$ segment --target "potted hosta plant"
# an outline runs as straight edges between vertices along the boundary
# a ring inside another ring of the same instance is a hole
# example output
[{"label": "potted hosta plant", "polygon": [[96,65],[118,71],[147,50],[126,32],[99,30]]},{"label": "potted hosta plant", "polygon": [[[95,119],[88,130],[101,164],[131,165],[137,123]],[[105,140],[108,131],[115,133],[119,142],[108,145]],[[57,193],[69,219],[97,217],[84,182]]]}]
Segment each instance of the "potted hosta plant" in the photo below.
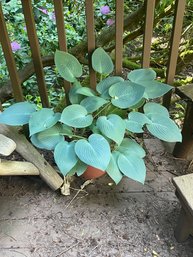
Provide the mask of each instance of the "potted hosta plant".
[{"label": "potted hosta plant", "polygon": [[[82,175],[89,179],[97,177],[106,173],[113,179],[116,184],[125,176],[144,184],[146,174],[146,170],[144,162],[145,152],[141,145],[136,142],[135,137],[137,133],[143,133],[144,129],[150,132],[154,136],[162,140],[171,142],[180,141],[182,139],[180,131],[176,124],[169,118],[169,114],[166,108],[157,103],[152,102],[152,99],[162,96],[173,88],[155,80],[157,74],[151,69],[142,69],[131,71],[128,75],[126,80],[119,76],[110,76],[114,68],[112,60],[109,56],[102,48],[98,48],[93,52],[92,59],[92,65],[94,70],[101,75],[95,91],[89,86],[82,86],[78,79],[82,74],[82,66],[76,58],[70,54],[62,51],[57,51],[55,55],[55,61],[56,67],[60,75],[67,81],[71,82],[72,87],[69,92],[68,97],[69,105],[65,106],[61,112],[56,112],[51,108],[42,108],[39,111],[33,103],[25,102],[14,104],[1,113],[0,118],[0,123],[15,126],[29,124],[29,136],[31,141],[36,147],[53,151],[55,161],[62,175],[64,176],[77,174],[78,176]],[[143,113],[137,110],[143,106]]]}]

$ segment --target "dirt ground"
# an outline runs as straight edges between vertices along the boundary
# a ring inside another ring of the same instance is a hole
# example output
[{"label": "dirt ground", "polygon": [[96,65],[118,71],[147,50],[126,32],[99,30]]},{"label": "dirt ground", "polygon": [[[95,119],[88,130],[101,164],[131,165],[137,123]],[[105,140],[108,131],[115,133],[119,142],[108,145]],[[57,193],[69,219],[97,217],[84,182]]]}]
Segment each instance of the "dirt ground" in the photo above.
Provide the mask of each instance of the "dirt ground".
[{"label": "dirt ground", "polygon": [[145,145],[148,153],[146,160],[148,172],[146,182],[144,186],[125,178],[118,186],[112,186],[110,178],[104,177],[89,185],[86,190],[77,194],[77,190],[83,182],[78,178],[72,186],[71,195],[63,197],[59,192],[54,192],[38,179],[31,179],[24,177],[0,177],[0,257],[115,257],[193,257],[193,240],[191,236],[185,243],[177,243],[174,237],[174,230],[180,210],[180,205],[176,197],[172,181],[173,176],[186,173],[187,163],[183,161],[173,159],[164,149],[159,140],[151,139],[145,139]]}]

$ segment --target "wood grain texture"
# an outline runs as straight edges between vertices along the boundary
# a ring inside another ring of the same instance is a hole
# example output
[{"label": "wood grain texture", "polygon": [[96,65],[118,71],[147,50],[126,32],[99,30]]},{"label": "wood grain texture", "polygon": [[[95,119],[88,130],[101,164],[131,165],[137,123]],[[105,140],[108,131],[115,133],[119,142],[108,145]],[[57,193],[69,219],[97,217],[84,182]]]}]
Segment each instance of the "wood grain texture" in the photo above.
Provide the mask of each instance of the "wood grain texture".
[{"label": "wood grain texture", "polygon": [[3,161],[1,162],[0,163],[0,176],[10,176],[27,175],[39,175],[39,171],[37,167],[31,163],[30,162],[14,161]]}]

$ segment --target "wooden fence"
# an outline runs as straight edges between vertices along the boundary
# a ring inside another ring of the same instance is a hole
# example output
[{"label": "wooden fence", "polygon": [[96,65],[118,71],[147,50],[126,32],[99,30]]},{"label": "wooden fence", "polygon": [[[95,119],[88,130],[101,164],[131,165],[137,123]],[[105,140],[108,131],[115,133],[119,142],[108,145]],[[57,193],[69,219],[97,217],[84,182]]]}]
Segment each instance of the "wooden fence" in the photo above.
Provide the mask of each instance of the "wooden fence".
[{"label": "wooden fence", "polygon": [[[43,61],[43,57],[41,56],[39,43],[35,27],[35,23],[33,11],[32,0],[21,0],[27,31],[29,41],[32,54],[33,64],[34,68],[31,68],[31,76],[33,72],[35,72],[37,79],[40,97],[41,97],[42,105],[45,107],[49,106],[48,95],[44,75],[43,66],[53,64],[53,60],[50,61],[49,58]],[[1,4],[0,5],[0,40],[6,61],[10,77],[12,90],[13,95],[16,101],[23,101],[24,99],[21,83],[25,80],[17,70],[9,39]],[[175,0],[175,6],[173,27],[171,36],[167,70],[166,73],[166,83],[172,84],[175,76],[178,55],[178,51],[180,42],[186,1],[184,0]],[[150,65],[151,46],[153,30],[155,5],[157,4],[158,0],[146,0],[140,10],[144,15],[143,41],[142,60],[141,66],[147,69]],[[123,50],[123,43],[124,39],[123,35],[124,27],[128,24],[128,20],[124,19],[124,0],[116,0],[116,6],[115,23],[111,29],[112,35],[115,35],[115,71],[119,76],[122,72]],[[95,32],[94,7],[93,0],[85,0],[85,6],[87,37],[86,51],[88,51],[88,55],[90,78],[90,85],[95,88],[96,84],[96,74],[91,66],[91,55],[93,51],[98,45],[100,40],[105,42],[106,38],[96,37]],[[54,8],[55,12],[59,46],[60,50],[67,51],[67,41],[65,29],[65,20],[64,22],[65,15],[63,12],[63,0],[53,0]],[[163,104],[168,108],[170,104],[171,93],[168,93],[163,99]],[[65,90],[68,91],[71,85],[68,82],[64,81]],[[129,19],[136,19],[139,17],[140,13],[136,13]]]}]

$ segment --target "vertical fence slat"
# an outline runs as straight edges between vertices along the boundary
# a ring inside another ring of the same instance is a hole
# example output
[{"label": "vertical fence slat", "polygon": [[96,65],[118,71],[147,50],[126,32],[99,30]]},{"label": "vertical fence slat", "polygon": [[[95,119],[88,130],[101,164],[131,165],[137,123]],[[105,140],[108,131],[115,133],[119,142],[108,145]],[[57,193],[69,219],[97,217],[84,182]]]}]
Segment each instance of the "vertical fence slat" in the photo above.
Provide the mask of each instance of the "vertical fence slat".
[{"label": "vertical fence slat", "polygon": [[23,94],[22,92],[21,83],[18,75],[16,66],[10,43],[10,41],[8,35],[4,18],[1,3],[0,5],[0,41],[2,45],[3,50],[6,62],[10,76],[11,82],[12,83],[13,95],[17,102],[18,101],[23,101]]},{"label": "vertical fence slat", "polygon": [[146,11],[145,24],[144,31],[143,46],[143,50],[142,67],[145,68],[149,68],[150,64],[151,45],[152,36],[153,32],[154,12],[155,6],[155,0],[146,0]]},{"label": "vertical fence slat", "polygon": [[94,13],[94,9],[93,0],[86,0],[85,3],[86,22],[87,29],[87,33],[88,51],[89,71],[90,77],[90,84],[91,88],[95,89],[96,87],[96,74],[94,70],[92,69],[91,60],[91,56],[94,50],[96,45],[95,40],[95,30]]},{"label": "vertical fence slat", "polygon": [[[170,51],[169,61],[167,69],[166,79],[166,83],[171,84],[173,83],[174,78],[176,70],[177,61],[179,48],[181,36],[182,28],[183,24],[183,20],[186,2],[186,0],[176,0],[175,15],[173,24],[173,28],[171,40]],[[163,98],[163,105],[168,108],[169,108],[172,93],[168,92]]]},{"label": "vertical fence slat", "polygon": [[124,13],[124,0],[116,0],[116,39],[115,56],[115,71],[116,75],[121,75],[122,73],[122,67],[123,49],[123,31]]},{"label": "vertical fence slat", "polygon": [[39,42],[37,37],[35,25],[33,12],[32,7],[31,0],[21,0],[23,8],[23,11],[25,19],[28,37],[32,54],[32,57],[34,65],[35,72],[36,74],[39,91],[40,96],[41,98],[42,104],[45,108],[49,106],[49,102],[48,97],[46,86],[44,75],[44,72],[41,58]]},{"label": "vertical fence slat", "polygon": [[[54,6],[56,19],[56,23],[58,36],[59,45],[59,49],[63,51],[67,51],[67,47],[66,34],[64,22],[63,4],[63,0],[54,0]],[[71,85],[68,81],[64,81],[64,84],[65,92],[68,92],[70,88],[70,84]]]}]

